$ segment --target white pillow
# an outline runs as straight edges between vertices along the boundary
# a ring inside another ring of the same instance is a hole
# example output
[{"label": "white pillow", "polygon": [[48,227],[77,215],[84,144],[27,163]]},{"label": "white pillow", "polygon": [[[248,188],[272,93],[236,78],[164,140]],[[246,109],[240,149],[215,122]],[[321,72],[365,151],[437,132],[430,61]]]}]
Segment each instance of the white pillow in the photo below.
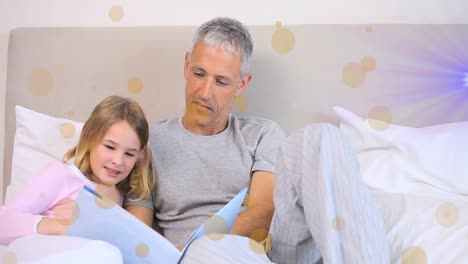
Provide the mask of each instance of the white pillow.
[{"label": "white pillow", "polygon": [[13,198],[17,191],[27,182],[29,178],[37,174],[49,164],[54,159],[61,160],[66,152],[77,144],[83,124],[67,119],[57,118],[36,112],[20,106],[16,106],[16,128],[12,160],[11,183],[8,187],[5,202]]},{"label": "white pillow", "polygon": [[340,120],[340,129],[349,139],[358,156],[364,181],[372,188],[390,192],[422,192],[433,191],[438,189],[454,193],[468,195],[468,122],[452,123],[420,128],[416,128],[392,125],[385,129],[379,130],[372,128],[367,121],[342,108],[334,107],[335,112]]}]

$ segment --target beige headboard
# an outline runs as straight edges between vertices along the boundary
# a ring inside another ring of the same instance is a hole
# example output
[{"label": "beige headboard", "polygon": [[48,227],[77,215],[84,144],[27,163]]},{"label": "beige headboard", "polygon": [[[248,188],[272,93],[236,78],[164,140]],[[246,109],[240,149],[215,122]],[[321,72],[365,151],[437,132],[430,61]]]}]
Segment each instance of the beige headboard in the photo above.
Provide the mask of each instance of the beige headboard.
[{"label": "beige headboard", "polygon": [[[289,133],[309,122],[325,121],[335,123],[331,106],[341,106],[363,116],[373,115],[393,123],[416,126],[423,126],[440,123],[468,120],[468,75],[462,71],[468,71],[468,25],[281,25],[250,26],[254,41],[253,79],[244,96],[238,99],[234,112],[241,115],[250,115],[274,119]],[[151,121],[182,115],[184,108],[184,92],[183,63],[185,51],[190,48],[194,27],[135,27],[131,28],[24,28],[11,31],[8,55],[5,122],[4,188],[9,185],[12,148],[15,129],[15,117],[14,106],[18,104],[49,115],[84,121],[94,105],[111,93],[135,98],[140,102]]]}]

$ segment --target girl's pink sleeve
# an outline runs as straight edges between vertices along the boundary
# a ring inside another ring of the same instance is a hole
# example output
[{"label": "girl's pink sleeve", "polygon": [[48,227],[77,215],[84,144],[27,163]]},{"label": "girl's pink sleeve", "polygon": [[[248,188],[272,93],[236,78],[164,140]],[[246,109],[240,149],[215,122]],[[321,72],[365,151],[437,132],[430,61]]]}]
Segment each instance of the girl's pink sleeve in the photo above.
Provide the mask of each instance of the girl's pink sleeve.
[{"label": "girl's pink sleeve", "polygon": [[17,238],[35,233],[35,228],[37,224],[44,215],[49,210],[61,199],[66,197],[68,187],[67,182],[68,175],[70,174],[68,166],[58,161],[54,161],[43,171],[39,174],[31,178],[25,185],[16,195],[13,199],[0,208],[0,244],[6,245]]}]

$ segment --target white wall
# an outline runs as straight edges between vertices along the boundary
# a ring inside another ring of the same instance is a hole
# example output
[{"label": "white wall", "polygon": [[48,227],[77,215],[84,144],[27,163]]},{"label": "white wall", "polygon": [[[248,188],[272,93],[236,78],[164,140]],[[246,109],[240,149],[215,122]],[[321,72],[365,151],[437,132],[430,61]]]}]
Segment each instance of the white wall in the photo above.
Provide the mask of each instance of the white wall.
[{"label": "white wall", "polygon": [[[0,161],[3,161],[5,89],[8,36],[10,30],[19,27],[86,26],[128,26],[151,25],[197,25],[215,16],[229,16],[237,18],[247,24],[256,24],[273,25],[276,21],[280,21],[284,24],[337,23],[355,23],[366,24],[389,23],[468,23],[468,17],[466,13],[468,6],[468,0],[404,0],[382,1],[370,0],[358,1],[344,0],[340,1],[334,0],[321,1],[315,0],[242,0],[231,1],[209,0],[173,0],[169,1],[155,0],[134,0],[130,1],[116,0],[105,0],[101,1],[91,0],[0,0],[0,110]],[[109,15],[109,10],[114,5],[118,5],[123,11],[123,17],[117,21],[113,21]],[[0,190],[3,190],[3,162],[0,162]],[[0,195],[0,204],[3,204],[3,195]]]}]

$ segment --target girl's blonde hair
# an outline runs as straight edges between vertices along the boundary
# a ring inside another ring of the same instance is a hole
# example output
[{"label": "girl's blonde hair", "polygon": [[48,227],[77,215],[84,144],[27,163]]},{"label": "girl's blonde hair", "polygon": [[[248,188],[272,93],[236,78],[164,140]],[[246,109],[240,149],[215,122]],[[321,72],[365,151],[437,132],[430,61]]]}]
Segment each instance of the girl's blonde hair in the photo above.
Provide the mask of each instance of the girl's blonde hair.
[{"label": "girl's blonde hair", "polygon": [[137,159],[134,167],[127,178],[116,185],[119,191],[125,195],[129,195],[134,199],[142,199],[149,196],[155,185],[155,175],[152,164],[152,156],[149,144],[149,129],[147,120],[139,104],[131,99],[118,96],[109,96],[98,104],[93,110],[90,116],[83,127],[78,144],[64,155],[64,163],[75,157],[74,164],[86,177],[90,178],[92,173],[90,161],[90,151],[99,144],[111,126],[120,121],[126,121],[135,131],[141,143],[141,153]]}]

